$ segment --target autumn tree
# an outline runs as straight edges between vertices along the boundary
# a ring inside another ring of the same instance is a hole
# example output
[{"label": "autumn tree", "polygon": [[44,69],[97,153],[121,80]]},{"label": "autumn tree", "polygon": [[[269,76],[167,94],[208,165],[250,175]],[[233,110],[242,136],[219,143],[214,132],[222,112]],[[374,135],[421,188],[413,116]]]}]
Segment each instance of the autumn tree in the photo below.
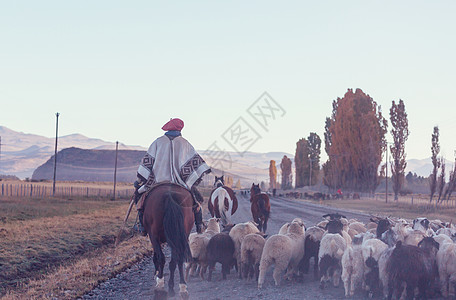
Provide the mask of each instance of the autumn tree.
[{"label": "autumn tree", "polygon": [[393,158],[391,166],[393,189],[395,196],[395,200],[398,200],[398,195],[404,182],[405,170],[407,164],[406,160],[405,145],[409,135],[407,114],[403,100],[399,100],[397,105],[393,99],[390,111],[390,119],[392,127],[391,131],[393,138],[393,143],[390,147],[391,154]]},{"label": "autumn tree", "polygon": [[280,166],[282,174],[282,181],[281,188],[284,189],[288,189],[292,188],[292,163],[290,159],[285,155],[283,156]]},{"label": "autumn tree", "polygon": [[430,202],[432,202],[433,196],[435,193],[437,186],[437,177],[438,171],[440,167],[440,161],[438,157],[440,151],[439,134],[439,130],[438,126],[434,126],[433,132],[431,136],[431,159],[433,166],[432,172],[429,177],[430,195]]},{"label": "autumn tree", "polygon": [[276,164],[275,160],[270,160],[269,171],[269,176],[270,180],[269,181],[269,186],[271,190],[277,188],[277,171]]},{"label": "autumn tree", "polygon": [[315,133],[310,133],[309,137],[306,139],[303,138],[298,141],[296,145],[295,162],[296,179],[295,184],[296,187],[302,187],[307,185],[311,185],[316,183],[318,175],[320,168],[320,156],[321,140],[319,136]]},{"label": "autumn tree", "polygon": [[306,139],[302,138],[296,143],[295,164],[295,186],[296,188],[305,186],[308,181],[309,175],[308,177],[309,169],[309,150],[308,143]]},{"label": "autumn tree", "polygon": [[309,165],[310,163],[309,169],[311,172],[310,176],[308,176],[309,180],[310,180],[309,185],[315,185],[317,182],[318,175],[320,170],[320,164],[321,144],[321,140],[318,134],[312,132],[307,139],[309,151]]},{"label": "autumn tree", "polygon": [[328,155],[328,161],[323,165],[324,177],[324,183],[332,188],[345,188],[350,190],[367,191],[373,192],[379,183],[378,169],[382,159],[382,155],[386,147],[386,142],[385,135],[387,131],[387,122],[381,112],[381,107],[368,95],[358,88],[354,93],[352,89],[349,89],[343,98],[339,98],[333,102],[333,108],[331,117],[326,120],[325,127],[325,149]]},{"label": "autumn tree", "polygon": [[241,184],[240,179],[238,179],[236,184],[235,188],[238,189],[238,190],[242,188]]}]

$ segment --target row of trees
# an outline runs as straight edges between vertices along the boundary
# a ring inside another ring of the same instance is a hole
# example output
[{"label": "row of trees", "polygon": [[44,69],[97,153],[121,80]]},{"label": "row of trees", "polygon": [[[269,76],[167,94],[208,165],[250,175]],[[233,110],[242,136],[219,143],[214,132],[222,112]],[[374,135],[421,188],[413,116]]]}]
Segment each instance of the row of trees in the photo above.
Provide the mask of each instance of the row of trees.
[{"label": "row of trees", "polygon": [[[355,191],[372,192],[377,188],[381,180],[386,176],[385,170],[391,170],[391,181],[396,201],[404,183],[407,163],[405,145],[410,133],[408,127],[408,117],[403,100],[393,101],[389,113],[391,127],[392,143],[387,143],[386,138],[388,123],[382,113],[381,108],[371,97],[360,89],[348,89],[344,96],[333,101],[331,116],[325,120],[324,147],[329,159],[322,165],[323,175],[323,183],[334,190],[341,188]],[[296,143],[295,164],[295,187],[316,185],[320,169],[321,138],[312,131],[307,138],[302,138]],[[432,135],[431,148],[433,170],[428,180],[431,192],[431,202],[435,193],[439,194],[437,202],[448,198],[456,188],[456,169],[451,170],[449,181],[446,185],[444,159],[440,156],[439,131],[436,126]],[[292,161],[285,155],[281,162],[282,178],[281,189],[292,188],[292,177],[291,173]],[[270,188],[277,188],[277,169],[274,161],[270,162]],[[387,164],[382,164],[384,151],[391,151],[392,161]],[[410,174],[408,179],[414,180],[414,175]]]},{"label": "row of trees", "polygon": [[447,185],[446,181],[445,160],[443,156],[439,156],[440,153],[439,130],[438,126],[435,126],[432,133],[431,138],[431,159],[433,166],[432,172],[429,177],[430,195],[430,203],[433,200],[434,194],[438,193],[437,203],[449,198],[456,188],[456,158],[452,169],[449,174],[449,180]]}]

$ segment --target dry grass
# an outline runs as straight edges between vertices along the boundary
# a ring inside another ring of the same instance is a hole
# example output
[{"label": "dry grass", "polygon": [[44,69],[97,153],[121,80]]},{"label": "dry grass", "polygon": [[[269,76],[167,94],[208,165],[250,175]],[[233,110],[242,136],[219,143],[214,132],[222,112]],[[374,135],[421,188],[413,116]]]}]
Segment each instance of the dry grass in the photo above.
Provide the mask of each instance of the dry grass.
[{"label": "dry grass", "polygon": [[120,243],[117,247],[109,246],[98,249],[92,252],[88,255],[72,264],[59,267],[53,272],[43,276],[39,279],[31,281],[14,291],[9,291],[2,299],[8,300],[25,299],[74,299],[83,295],[91,290],[98,284],[114,276],[140,260],[147,255],[151,255],[151,245],[147,238],[136,236],[126,241]]},{"label": "dry grass", "polygon": [[[79,210],[73,205],[75,214],[69,214],[65,210],[58,216],[35,218],[23,221],[15,221],[8,217],[9,222],[0,225],[0,271],[0,294],[3,294],[6,288],[13,288],[22,285],[30,279],[52,271],[62,263],[75,262],[79,264],[78,260],[101,247],[114,244],[116,235],[122,227],[124,217],[128,204],[124,202],[117,203],[109,201],[96,203],[90,202],[78,203],[85,208]],[[17,209],[21,210],[24,202],[18,201]],[[7,216],[15,215],[12,211]],[[134,219],[134,212],[130,219]],[[47,206],[53,207],[53,203]],[[47,205],[42,203],[43,207]],[[94,210],[89,212],[90,208]]]}]

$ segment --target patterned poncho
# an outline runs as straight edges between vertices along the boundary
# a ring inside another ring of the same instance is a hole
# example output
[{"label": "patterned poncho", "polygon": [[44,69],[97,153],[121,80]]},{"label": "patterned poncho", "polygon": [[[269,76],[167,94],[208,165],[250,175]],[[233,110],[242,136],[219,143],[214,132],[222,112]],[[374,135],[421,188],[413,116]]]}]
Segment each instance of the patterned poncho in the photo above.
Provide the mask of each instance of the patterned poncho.
[{"label": "patterned poncho", "polygon": [[156,184],[163,182],[172,182],[180,185],[190,190],[196,181],[202,177],[206,173],[210,173],[210,168],[187,140],[180,136],[174,137],[170,137],[164,135],[153,142],[146,153],[138,169],[137,175],[139,179],[146,183],[139,188],[138,192],[141,193],[148,191]]}]

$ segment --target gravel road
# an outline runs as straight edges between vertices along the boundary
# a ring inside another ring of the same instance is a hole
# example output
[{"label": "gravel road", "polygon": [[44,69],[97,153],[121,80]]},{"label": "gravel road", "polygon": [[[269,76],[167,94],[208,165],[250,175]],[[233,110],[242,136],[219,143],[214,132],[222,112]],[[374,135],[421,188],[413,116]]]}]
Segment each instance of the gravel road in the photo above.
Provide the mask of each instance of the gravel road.
[{"label": "gravel road", "polygon": [[[281,286],[275,287],[271,269],[267,275],[263,289],[258,290],[256,281],[239,280],[233,269],[226,280],[222,280],[220,267],[218,263],[212,282],[203,281],[198,277],[189,278],[188,287],[191,299],[317,299],[344,299],[343,283],[337,288],[330,286],[324,290],[320,290],[318,282],[313,280],[313,274],[305,275],[303,282],[291,282],[284,280]],[[82,298],[85,299],[143,299],[152,298],[153,294],[155,281],[153,280],[154,266],[151,258],[147,258],[114,278],[101,284]],[[296,217],[302,218],[307,227],[311,226],[322,220],[321,216],[329,212],[336,212],[334,209],[307,202],[278,197],[271,198],[271,217],[269,221],[267,233],[271,235],[276,234],[283,224],[290,221]],[[239,207],[233,218],[234,223],[244,222],[251,219],[250,204],[247,197],[238,194]],[[355,218],[366,223],[370,217],[365,214],[340,209],[336,210],[342,213],[348,218]],[[365,295],[360,292],[353,299],[366,299]],[[165,280],[168,281],[169,276],[168,267],[166,266]],[[178,273],[176,269],[176,288],[178,292]],[[169,251],[167,251],[167,263],[169,260]]]}]

